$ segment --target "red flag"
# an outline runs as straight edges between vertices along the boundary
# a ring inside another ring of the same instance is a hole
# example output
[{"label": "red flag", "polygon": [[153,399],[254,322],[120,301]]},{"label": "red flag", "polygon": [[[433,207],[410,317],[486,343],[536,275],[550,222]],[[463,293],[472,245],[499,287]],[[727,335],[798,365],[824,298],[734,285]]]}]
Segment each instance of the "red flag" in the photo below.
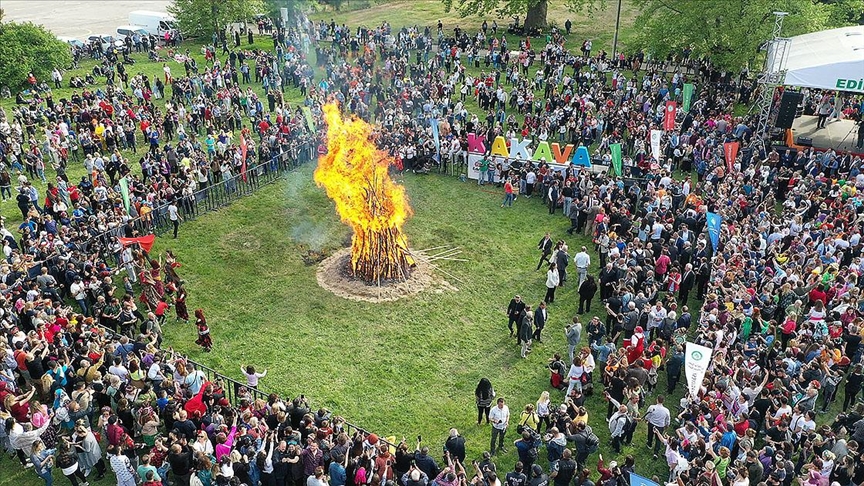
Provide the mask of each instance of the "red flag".
[{"label": "red flag", "polygon": [[150,235],[134,238],[117,238],[124,247],[129,246],[135,244],[139,244],[143,250],[149,253],[152,247],[155,242],[155,235]]},{"label": "red flag", "polygon": [[246,182],[247,180],[247,173],[246,175],[247,167],[247,145],[245,137],[242,132],[240,136],[241,158],[242,162],[241,169],[241,176],[243,181]]},{"label": "red flag", "polygon": [[724,155],[726,160],[727,166],[727,172],[731,173],[733,169],[735,159],[736,159],[739,148],[739,142],[728,142],[724,143]]},{"label": "red flag", "polygon": [[675,129],[675,121],[677,110],[677,103],[674,101],[667,101],[666,104],[663,123],[663,129],[667,131],[671,131]]}]

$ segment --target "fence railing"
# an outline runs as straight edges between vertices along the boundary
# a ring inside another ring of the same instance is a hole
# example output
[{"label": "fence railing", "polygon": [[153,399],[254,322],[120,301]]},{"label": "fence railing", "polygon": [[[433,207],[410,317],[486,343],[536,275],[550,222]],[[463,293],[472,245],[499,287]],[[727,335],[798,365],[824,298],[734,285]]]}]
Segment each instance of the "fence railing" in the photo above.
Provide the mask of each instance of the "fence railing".
[{"label": "fence railing", "polygon": [[[293,171],[301,165],[312,160],[314,156],[314,145],[308,142],[292,147],[289,151],[274,155],[270,160],[246,169],[245,174],[235,174],[228,178],[224,178],[219,174],[215,174],[213,180],[207,182],[207,186],[188,196],[179,198],[176,202],[184,221],[195,220],[199,216],[226,206],[237,199],[251,195],[263,186],[273,183],[284,174]],[[132,227],[141,235],[154,234],[158,236],[174,229],[168,214],[169,202],[163,202],[143,217],[139,216],[131,220]],[[119,267],[118,254],[113,253],[112,246],[114,238],[123,236],[123,227],[118,226],[91,237],[81,244],[83,250],[91,253],[96,252],[107,262],[114,261]],[[50,258],[45,263],[50,264]]]}]

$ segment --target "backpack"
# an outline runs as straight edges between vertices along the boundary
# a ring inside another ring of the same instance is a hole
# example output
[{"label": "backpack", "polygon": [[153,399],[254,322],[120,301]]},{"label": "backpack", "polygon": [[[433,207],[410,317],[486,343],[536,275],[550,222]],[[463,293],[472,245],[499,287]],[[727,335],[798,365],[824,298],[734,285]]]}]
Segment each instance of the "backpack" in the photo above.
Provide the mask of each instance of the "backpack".
[{"label": "backpack", "polygon": [[538,457],[538,452],[539,454],[538,448],[536,444],[536,442],[532,442],[531,446],[529,448],[526,453],[527,457],[533,462],[534,460],[535,462]]},{"label": "backpack", "polygon": [[586,430],[585,433],[586,436],[585,441],[586,446],[588,449],[588,453],[591,454],[597,451],[599,447],[600,441],[597,435],[591,430]]},{"label": "backpack", "polygon": [[648,376],[647,381],[649,384],[653,386],[657,384],[658,376],[657,368],[656,366],[652,366],[648,372]]}]

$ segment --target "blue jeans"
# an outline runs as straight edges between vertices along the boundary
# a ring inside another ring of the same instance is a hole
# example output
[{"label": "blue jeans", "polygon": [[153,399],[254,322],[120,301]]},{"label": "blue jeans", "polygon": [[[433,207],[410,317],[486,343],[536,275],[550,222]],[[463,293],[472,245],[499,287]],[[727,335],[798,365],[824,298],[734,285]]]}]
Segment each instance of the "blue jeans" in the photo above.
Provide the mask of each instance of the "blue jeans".
[{"label": "blue jeans", "polygon": [[514,194],[512,193],[507,193],[502,204],[502,206],[512,207],[513,199],[514,201]]},{"label": "blue jeans", "polygon": [[493,184],[494,182],[495,171],[493,170],[488,170],[487,173],[487,181],[489,184]]},{"label": "blue jeans", "polygon": [[483,185],[486,179],[486,175],[488,171],[481,170],[479,174],[478,181],[478,185]]},{"label": "blue jeans", "polygon": [[76,301],[81,309],[82,313],[84,316],[88,316],[88,309],[87,304],[85,299],[76,299]]},{"label": "blue jeans", "polygon": [[51,473],[51,469],[46,469],[41,473],[43,474],[36,474],[45,481],[45,486],[52,486],[53,484],[53,477]]}]

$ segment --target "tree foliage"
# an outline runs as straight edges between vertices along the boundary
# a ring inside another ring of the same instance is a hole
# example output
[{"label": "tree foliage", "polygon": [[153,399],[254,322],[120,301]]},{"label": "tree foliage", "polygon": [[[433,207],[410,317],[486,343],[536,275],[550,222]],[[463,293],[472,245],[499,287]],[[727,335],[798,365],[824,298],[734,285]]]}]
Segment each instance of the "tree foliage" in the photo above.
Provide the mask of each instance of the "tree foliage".
[{"label": "tree foliage", "polygon": [[11,87],[20,87],[25,85],[28,75],[31,71],[40,82],[51,79],[51,72],[55,67],[64,69],[70,65],[72,61],[71,51],[69,46],[43,27],[32,23],[5,22],[0,24],[0,85],[5,85]]},{"label": "tree foliage", "polygon": [[680,55],[684,48],[692,48],[692,57],[707,57],[718,69],[737,70],[749,66],[753,71],[761,68],[759,47],[771,38],[775,17],[772,12],[781,11],[790,13],[785,17],[781,36],[787,37],[846,25],[864,9],[864,0],[843,0],[827,3],[816,0],[725,0],[721,2],[698,0],[637,0],[637,7],[641,13],[635,22],[640,28],[635,44],[656,58],[666,58],[668,54]]},{"label": "tree foliage", "polygon": [[268,9],[263,0],[174,0],[167,9],[179,22],[181,31],[184,35],[193,37],[208,36],[225,28],[229,23],[248,21],[256,14],[268,13]]},{"label": "tree foliage", "polygon": [[[597,8],[604,8],[607,0],[442,0],[447,12],[454,8],[463,17],[471,15],[496,15],[502,17],[521,15],[542,11],[541,19],[543,23],[528,26],[544,28],[546,24],[545,13],[547,4],[551,1],[556,1],[562,3],[569,9],[573,11],[584,10],[590,12]],[[536,14],[528,16],[537,18]]]}]

